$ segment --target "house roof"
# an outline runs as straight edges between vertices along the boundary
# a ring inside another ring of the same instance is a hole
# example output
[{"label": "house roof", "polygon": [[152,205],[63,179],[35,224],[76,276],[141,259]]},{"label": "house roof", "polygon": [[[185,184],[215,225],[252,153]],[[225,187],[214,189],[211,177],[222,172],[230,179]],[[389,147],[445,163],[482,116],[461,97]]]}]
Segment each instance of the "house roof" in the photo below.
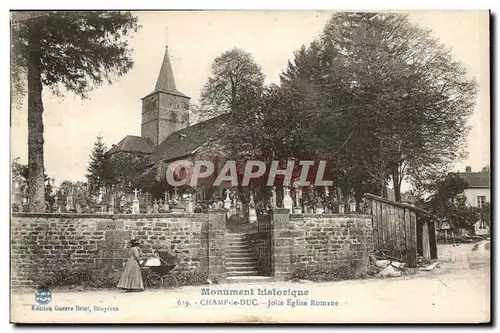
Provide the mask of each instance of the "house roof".
[{"label": "house roof", "polygon": [[491,186],[491,178],[490,173],[484,172],[459,172],[458,175],[464,180],[468,183],[468,188],[490,188]]},{"label": "house roof", "polygon": [[145,138],[137,136],[128,135],[119,142],[119,143],[113,146],[106,154],[113,154],[117,152],[133,152],[149,154],[153,152],[154,148],[154,144],[149,138]]},{"label": "house roof", "polygon": [[224,114],[174,132],[170,135],[155,149],[150,157],[150,163],[152,164],[161,160],[164,161],[172,161],[191,154],[201,146],[213,138],[222,125],[227,121],[229,114]]}]

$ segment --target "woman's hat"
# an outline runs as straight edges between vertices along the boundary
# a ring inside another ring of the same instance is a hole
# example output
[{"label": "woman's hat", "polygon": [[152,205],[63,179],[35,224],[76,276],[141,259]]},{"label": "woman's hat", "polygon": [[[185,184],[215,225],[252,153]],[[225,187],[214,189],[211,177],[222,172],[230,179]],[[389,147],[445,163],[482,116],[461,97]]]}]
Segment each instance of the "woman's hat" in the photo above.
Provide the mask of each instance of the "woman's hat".
[{"label": "woman's hat", "polygon": [[135,239],[131,239],[130,242],[131,245],[138,245],[140,244],[139,240],[134,238]]}]

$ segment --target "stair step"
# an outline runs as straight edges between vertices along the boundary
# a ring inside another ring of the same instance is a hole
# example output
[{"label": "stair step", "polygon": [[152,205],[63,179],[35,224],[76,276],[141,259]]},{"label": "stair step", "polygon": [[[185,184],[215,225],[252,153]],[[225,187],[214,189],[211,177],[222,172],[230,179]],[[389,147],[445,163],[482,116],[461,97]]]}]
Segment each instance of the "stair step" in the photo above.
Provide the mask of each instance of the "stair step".
[{"label": "stair step", "polygon": [[227,257],[225,258],[243,258],[241,257],[247,258],[249,257],[255,259],[255,256],[250,252],[226,252]]},{"label": "stair step", "polygon": [[226,252],[226,258],[251,258],[255,259],[255,255],[253,253],[249,252]]},{"label": "stair step", "polygon": [[252,261],[256,260],[254,256],[248,255],[250,256],[245,256],[239,255],[241,256],[229,256],[225,258],[226,260],[226,262],[230,262],[234,261],[235,262],[248,261]]},{"label": "stair step", "polygon": [[260,274],[260,272],[256,270],[251,270],[249,271],[234,271],[226,272],[227,274],[227,276],[255,276]]},{"label": "stair step", "polygon": [[236,244],[232,243],[234,244],[227,244],[227,248],[249,248],[249,245],[245,243],[240,244]]},{"label": "stair step", "polygon": [[248,247],[226,247],[226,252],[237,251],[235,252],[248,251],[253,251]]},{"label": "stair step", "polygon": [[258,263],[258,261],[254,258],[250,258],[252,259],[238,260],[226,260],[226,264],[233,265],[251,264]]},{"label": "stair step", "polygon": [[249,263],[251,264],[243,263],[239,265],[235,265],[227,264],[226,262],[226,268],[229,269],[234,269],[251,268],[259,268],[259,264],[255,263]]},{"label": "stair step", "polygon": [[245,252],[226,252],[226,258],[229,257],[235,257],[239,258],[244,257],[250,257],[255,258],[255,255],[252,253],[248,251],[243,251]]},{"label": "stair step", "polygon": [[234,265],[238,266],[245,265],[251,265],[258,264],[258,262],[254,259],[250,259],[248,260],[241,260],[237,261],[233,260],[226,260],[226,265]]},{"label": "stair step", "polygon": [[265,282],[269,282],[274,281],[274,278],[269,276],[253,275],[249,276],[245,276],[241,275],[242,276],[228,276],[227,279],[227,283],[248,283],[255,282],[253,283]]},{"label": "stair step", "polygon": [[245,271],[243,272],[250,271],[255,271],[259,269],[260,268],[256,265],[247,265],[245,266],[226,266],[226,272],[232,272]]}]

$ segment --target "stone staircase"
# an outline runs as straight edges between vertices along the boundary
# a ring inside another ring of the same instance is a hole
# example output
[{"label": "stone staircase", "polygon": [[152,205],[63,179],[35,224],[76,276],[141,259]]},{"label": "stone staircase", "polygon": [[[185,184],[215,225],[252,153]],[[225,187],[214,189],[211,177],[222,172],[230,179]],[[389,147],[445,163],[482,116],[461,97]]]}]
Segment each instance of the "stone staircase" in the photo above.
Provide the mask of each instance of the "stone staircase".
[{"label": "stone staircase", "polygon": [[244,238],[245,234],[243,233],[226,233],[226,257],[225,261],[226,273],[228,278],[238,278],[254,276],[258,276],[260,275],[257,257],[256,256]]}]

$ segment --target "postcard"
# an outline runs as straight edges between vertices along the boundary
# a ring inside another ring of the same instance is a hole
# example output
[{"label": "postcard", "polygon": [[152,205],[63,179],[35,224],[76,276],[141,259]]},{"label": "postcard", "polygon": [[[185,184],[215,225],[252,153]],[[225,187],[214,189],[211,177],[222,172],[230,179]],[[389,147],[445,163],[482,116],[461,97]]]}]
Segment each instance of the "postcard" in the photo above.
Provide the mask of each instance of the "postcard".
[{"label": "postcard", "polygon": [[490,323],[491,284],[490,57],[489,11],[11,11],[11,120],[10,257],[11,323],[46,323]]}]

